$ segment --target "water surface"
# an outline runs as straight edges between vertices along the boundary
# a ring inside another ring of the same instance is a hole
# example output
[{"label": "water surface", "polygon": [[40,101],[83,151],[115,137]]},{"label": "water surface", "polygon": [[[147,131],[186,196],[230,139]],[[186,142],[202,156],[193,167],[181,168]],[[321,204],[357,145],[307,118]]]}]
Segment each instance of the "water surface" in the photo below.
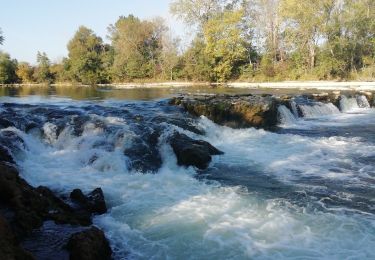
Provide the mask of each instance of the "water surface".
[{"label": "water surface", "polygon": [[[215,124],[206,118],[192,118],[179,108],[168,105],[168,98],[185,92],[208,93],[247,93],[254,90],[214,89],[200,88],[115,90],[92,88],[43,88],[39,89],[2,89],[0,115],[14,122],[14,126],[1,131],[12,130],[25,140],[26,148],[16,152],[22,175],[32,185],[44,185],[65,196],[75,187],[87,191],[102,186],[109,209],[107,214],[95,217],[94,223],[104,230],[114,250],[116,259],[360,259],[375,259],[375,145],[374,141],[375,111],[371,108],[353,108],[343,113],[317,114],[284,122],[277,131],[273,132],[251,128],[245,129],[232,129]],[[167,139],[175,130],[197,139],[204,139],[223,151],[225,155],[217,156],[206,171],[179,167]],[[153,174],[151,165],[142,165],[138,159],[151,160],[156,153],[160,155],[160,165]],[[152,139],[156,132],[158,139]]]}]

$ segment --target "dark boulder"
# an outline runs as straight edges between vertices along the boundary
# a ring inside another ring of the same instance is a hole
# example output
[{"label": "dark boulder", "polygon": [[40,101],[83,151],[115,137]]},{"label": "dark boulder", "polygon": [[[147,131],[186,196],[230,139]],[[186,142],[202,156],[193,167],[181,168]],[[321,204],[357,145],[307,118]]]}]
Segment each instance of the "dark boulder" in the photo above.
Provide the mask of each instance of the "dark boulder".
[{"label": "dark boulder", "polygon": [[139,131],[141,136],[134,136],[131,141],[131,145],[124,149],[124,154],[129,158],[130,166],[129,164],[130,169],[144,173],[149,172],[155,172],[161,167],[162,161],[161,156],[159,152],[158,145],[158,139],[160,135],[160,131],[156,129],[146,129],[144,128]]},{"label": "dark boulder", "polygon": [[106,238],[103,232],[95,227],[89,229],[78,233],[76,233],[71,236],[67,245],[67,248],[70,254],[70,260],[102,260],[111,259],[112,251]]},{"label": "dark boulder", "polygon": [[222,152],[207,142],[202,140],[195,140],[191,138],[186,135],[175,132],[170,138],[169,142],[177,158],[178,165],[187,166],[194,166],[199,169],[203,169],[207,168],[212,159],[211,155],[219,155],[224,153]]},{"label": "dark boulder", "polygon": [[3,147],[0,143],[0,162],[14,163],[14,161],[12,156],[9,150],[4,146]]},{"label": "dark boulder", "polygon": [[0,118],[0,128],[14,127],[15,126],[14,123],[13,123],[7,119],[3,118]]},{"label": "dark boulder", "polygon": [[0,214],[0,259],[5,260],[30,260],[35,259],[30,253],[26,251],[20,246],[18,241],[9,224],[6,219],[2,216]]},{"label": "dark boulder", "polygon": [[80,189],[76,189],[71,192],[70,197],[75,203],[79,204],[79,206],[91,213],[98,214],[103,214],[107,212],[107,207],[105,201],[103,192],[101,188],[97,188],[85,196],[83,193]]},{"label": "dark boulder", "polygon": [[77,212],[58,197],[54,195],[52,191],[45,187],[41,187],[35,188],[31,186],[23,179],[19,175],[17,169],[7,164],[0,162],[0,203],[4,205],[14,213],[11,223],[16,233],[21,237],[31,232],[32,229],[40,227],[45,220],[53,220],[59,224],[85,225],[89,225],[92,223],[89,215],[81,214]]}]

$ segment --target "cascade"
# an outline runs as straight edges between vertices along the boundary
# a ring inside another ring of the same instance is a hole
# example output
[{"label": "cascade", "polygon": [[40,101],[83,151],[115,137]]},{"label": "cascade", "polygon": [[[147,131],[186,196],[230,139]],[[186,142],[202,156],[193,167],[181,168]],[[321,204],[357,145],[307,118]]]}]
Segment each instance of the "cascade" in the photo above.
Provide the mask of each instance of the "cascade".
[{"label": "cascade", "polygon": [[339,109],[331,103],[327,103],[315,102],[317,103],[305,104],[301,104],[297,106],[301,109],[303,116],[303,117],[310,118],[322,116],[331,115],[340,113]]},{"label": "cascade", "polygon": [[286,125],[294,124],[296,122],[296,118],[290,110],[284,105],[280,105],[278,108],[278,117],[281,124]]},{"label": "cascade", "polygon": [[366,97],[367,96],[362,95],[358,95],[356,98],[358,106],[361,108],[370,108],[370,105]]},{"label": "cascade", "polygon": [[346,112],[351,110],[359,108],[357,101],[357,98],[352,98],[354,97],[349,98],[343,95],[341,95],[340,102],[340,108],[342,112]]}]

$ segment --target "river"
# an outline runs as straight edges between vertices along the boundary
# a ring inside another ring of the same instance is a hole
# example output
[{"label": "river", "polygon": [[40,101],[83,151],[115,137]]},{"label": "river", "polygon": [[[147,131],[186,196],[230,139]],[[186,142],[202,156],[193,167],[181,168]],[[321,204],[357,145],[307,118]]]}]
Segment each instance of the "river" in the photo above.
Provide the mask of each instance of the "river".
[{"label": "river", "polygon": [[[296,99],[297,112],[285,107],[280,108],[280,127],[273,132],[255,128],[233,129],[216,124],[204,117],[194,118],[180,108],[168,104],[168,98],[183,93],[259,93],[263,90],[193,88],[112,90],[108,88],[1,88],[0,109],[1,117],[13,122],[14,126],[6,129],[17,132],[25,141],[25,147],[16,152],[21,174],[32,186],[45,185],[60,195],[66,195],[76,187],[88,192],[97,187],[102,187],[109,209],[108,213],[94,218],[94,223],[101,228],[109,239],[116,259],[375,259],[375,109],[362,104],[361,98],[344,100],[340,110],[331,104],[308,104]],[[173,152],[167,141],[173,131],[178,131],[196,139],[204,139],[222,151],[224,155],[214,156],[208,169],[200,170],[178,166]],[[285,93],[274,90],[277,95]]]}]

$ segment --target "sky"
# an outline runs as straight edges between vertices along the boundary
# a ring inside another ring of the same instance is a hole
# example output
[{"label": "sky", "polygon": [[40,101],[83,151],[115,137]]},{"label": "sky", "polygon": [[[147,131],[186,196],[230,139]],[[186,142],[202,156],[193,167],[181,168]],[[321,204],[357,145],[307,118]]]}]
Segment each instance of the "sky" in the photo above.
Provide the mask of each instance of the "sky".
[{"label": "sky", "polygon": [[181,37],[188,34],[188,30],[183,24],[172,17],[169,13],[169,6],[170,0],[0,0],[0,27],[5,38],[3,45],[0,45],[0,50],[7,52],[14,58],[20,61],[25,61],[35,64],[37,51],[46,52],[52,62],[57,62],[67,55],[66,45],[81,24],[91,29],[99,36],[108,42],[107,35],[107,28],[110,24],[114,24],[120,15],[126,16],[132,14],[143,19],[148,19],[158,16],[163,17],[170,26],[174,35]]}]

